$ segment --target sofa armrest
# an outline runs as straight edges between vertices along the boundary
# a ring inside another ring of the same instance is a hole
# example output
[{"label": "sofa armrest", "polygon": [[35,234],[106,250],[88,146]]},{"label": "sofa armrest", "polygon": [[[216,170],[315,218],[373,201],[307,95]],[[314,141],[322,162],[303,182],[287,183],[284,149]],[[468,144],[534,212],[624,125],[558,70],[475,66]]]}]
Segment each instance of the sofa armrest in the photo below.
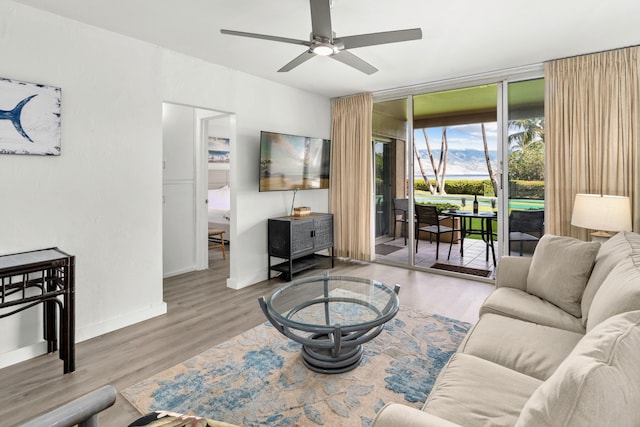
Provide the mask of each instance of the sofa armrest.
[{"label": "sofa armrest", "polygon": [[411,407],[395,403],[389,403],[380,410],[373,422],[372,427],[396,427],[400,426],[405,427],[460,427],[459,425],[436,416]]},{"label": "sofa armrest", "polygon": [[532,259],[529,257],[503,256],[498,264],[496,272],[496,288],[505,287],[515,288],[524,291],[527,289],[527,278]]},{"label": "sofa armrest", "polygon": [[114,404],[116,399],[116,391],[114,387],[107,385],[102,387],[41,415],[21,425],[21,427],[35,427],[48,426],[65,427],[77,425],[81,427],[86,426],[98,427],[98,413],[108,408]]}]

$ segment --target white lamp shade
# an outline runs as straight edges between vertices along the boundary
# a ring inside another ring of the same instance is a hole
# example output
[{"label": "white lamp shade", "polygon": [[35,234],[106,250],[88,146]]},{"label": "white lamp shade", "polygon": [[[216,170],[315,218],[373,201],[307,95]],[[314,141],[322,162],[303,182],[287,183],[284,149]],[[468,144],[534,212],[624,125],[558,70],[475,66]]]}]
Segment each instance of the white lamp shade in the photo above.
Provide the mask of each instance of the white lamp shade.
[{"label": "white lamp shade", "polygon": [[594,230],[611,231],[629,231],[632,229],[631,220],[631,209],[629,197],[593,194],[576,194],[571,223],[572,225]]}]

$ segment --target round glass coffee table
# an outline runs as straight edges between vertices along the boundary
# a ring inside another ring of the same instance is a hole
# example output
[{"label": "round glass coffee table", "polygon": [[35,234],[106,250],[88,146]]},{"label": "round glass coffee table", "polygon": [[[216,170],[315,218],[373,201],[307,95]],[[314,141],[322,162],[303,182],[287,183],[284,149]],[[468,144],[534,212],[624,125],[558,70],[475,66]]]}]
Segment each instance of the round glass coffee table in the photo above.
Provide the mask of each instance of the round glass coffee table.
[{"label": "round glass coffee table", "polygon": [[363,344],[376,337],[382,331],[384,324],[395,316],[399,307],[398,293],[399,285],[392,290],[381,282],[353,277],[325,275],[310,277],[292,281],[273,292],[266,300],[260,296],[259,302],[264,314],[277,330],[287,337],[302,344],[302,355],[305,366],[314,371],[329,374],[346,372],[355,368],[360,363],[363,353]]}]

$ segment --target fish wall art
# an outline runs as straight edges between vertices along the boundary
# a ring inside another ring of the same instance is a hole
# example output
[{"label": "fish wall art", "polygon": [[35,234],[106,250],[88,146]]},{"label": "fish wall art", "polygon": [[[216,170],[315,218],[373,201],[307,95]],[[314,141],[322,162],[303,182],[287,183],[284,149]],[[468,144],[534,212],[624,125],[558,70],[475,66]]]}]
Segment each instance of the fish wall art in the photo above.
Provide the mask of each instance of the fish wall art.
[{"label": "fish wall art", "polygon": [[51,155],[58,156],[61,152],[61,88],[0,78],[0,154]]}]

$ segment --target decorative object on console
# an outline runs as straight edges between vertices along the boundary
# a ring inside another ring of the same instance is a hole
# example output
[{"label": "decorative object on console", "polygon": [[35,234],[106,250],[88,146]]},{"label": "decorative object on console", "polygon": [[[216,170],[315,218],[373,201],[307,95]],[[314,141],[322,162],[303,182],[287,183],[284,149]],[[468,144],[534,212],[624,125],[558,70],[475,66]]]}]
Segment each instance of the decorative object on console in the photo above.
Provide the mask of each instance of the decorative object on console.
[{"label": "decorative object on console", "polygon": [[631,231],[632,227],[631,222],[631,209],[629,197],[612,195],[586,194],[576,194],[571,222],[574,226],[596,230],[591,235],[594,241],[609,239],[613,234],[608,232]]},{"label": "decorative object on console", "polygon": [[294,209],[294,216],[307,216],[311,214],[311,208],[309,207],[297,207],[295,208]]},{"label": "decorative object on console", "polygon": [[61,101],[61,88],[0,78],[0,154],[60,155]]}]

